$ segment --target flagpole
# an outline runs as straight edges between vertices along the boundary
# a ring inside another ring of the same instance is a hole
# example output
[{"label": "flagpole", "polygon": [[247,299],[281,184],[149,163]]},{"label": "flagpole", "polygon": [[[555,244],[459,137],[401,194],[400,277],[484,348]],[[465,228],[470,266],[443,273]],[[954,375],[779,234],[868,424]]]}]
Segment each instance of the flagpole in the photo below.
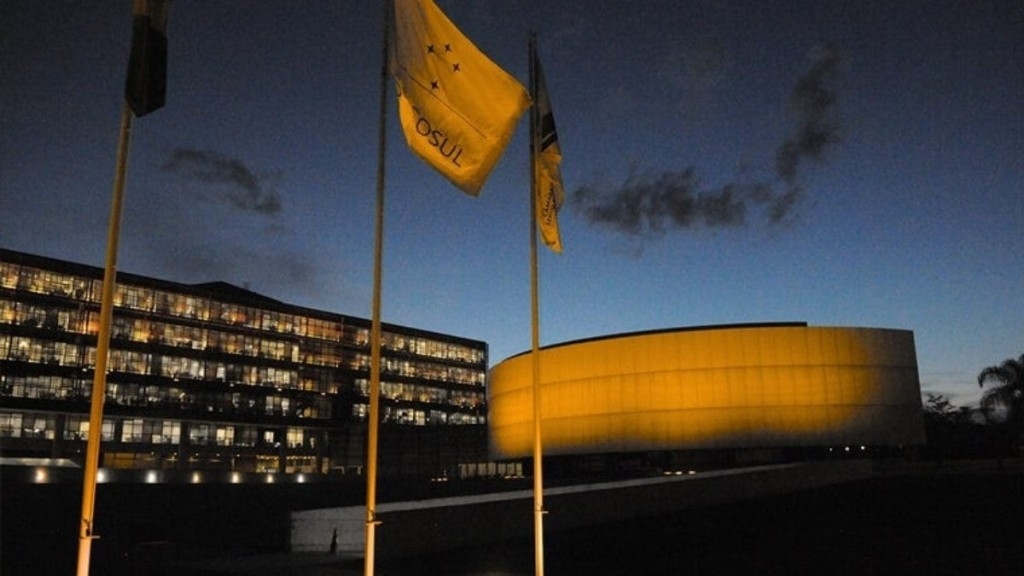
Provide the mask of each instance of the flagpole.
[{"label": "flagpole", "polygon": [[134,117],[148,114],[164,106],[166,79],[166,38],[167,0],[132,0],[133,25],[131,50],[120,123],[119,138],[107,239],[92,389],[86,454],[84,463],[81,516],[79,527],[79,542],[76,572],[77,576],[89,576],[92,541],[98,537],[95,533],[95,511],[96,489],[102,433],[103,415],[113,309],[113,300],[116,284],[116,270],[121,218],[128,160]]},{"label": "flagpole", "polygon": [[537,130],[539,115],[537,104],[536,35],[531,31],[529,38],[529,90],[535,104],[530,109],[530,193],[529,201],[531,209],[530,228],[531,305],[531,340],[533,407],[533,483],[534,505],[535,576],[544,576],[544,553],[543,518],[546,513],[543,502],[543,460],[541,424],[540,375],[539,339],[539,310],[537,229],[536,176]]},{"label": "flagpole", "polygon": [[376,500],[380,402],[381,328],[381,299],[385,180],[386,120],[389,41],[391,13],[390,8],[392,0],[384,0],[382,43],[382,60],[379,95],[379,125],[375,223],[371,336],[371,356],[367,447],[364,576],[373,576],[375,563],[375,538],[376,526],[381,523],[376,516]]},{"label": "flagpole", "polygon": [[133,112],[126,101],[122,110],[112,203],[110,211],[104,274],[101,296],[101,305],[91,400],[83,485],[77,571],[77,576],[88,576],[89,572],[92,541],[96,538],[94,521],[96,489],[105,395],[106,377],[112,319],[113,297],[116,280],[116,266],[123,199],[126,178],[127,162],[133,124]]}]

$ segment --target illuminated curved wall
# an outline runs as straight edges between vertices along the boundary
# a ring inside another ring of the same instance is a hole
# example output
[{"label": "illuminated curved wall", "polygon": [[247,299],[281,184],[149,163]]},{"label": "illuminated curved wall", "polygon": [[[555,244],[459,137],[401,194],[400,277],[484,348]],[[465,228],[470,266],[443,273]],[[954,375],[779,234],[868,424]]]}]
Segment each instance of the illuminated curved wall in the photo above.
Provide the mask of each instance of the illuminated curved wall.
[{"label": "illuminated curved wall", "polygon": [[[905,330],[807,326],[802,324],[733,326],[626,334],[548,347],[540,351],[541,415],[544,454],[567,454],[653,450],[861,445],[880,446],[916,445],[924,442],[921,399],[913,332]],[[498,459],[532,455],[533,429],[532,354],[525,353],[503,361],[491,370],[489,385],[491,452]]]}]

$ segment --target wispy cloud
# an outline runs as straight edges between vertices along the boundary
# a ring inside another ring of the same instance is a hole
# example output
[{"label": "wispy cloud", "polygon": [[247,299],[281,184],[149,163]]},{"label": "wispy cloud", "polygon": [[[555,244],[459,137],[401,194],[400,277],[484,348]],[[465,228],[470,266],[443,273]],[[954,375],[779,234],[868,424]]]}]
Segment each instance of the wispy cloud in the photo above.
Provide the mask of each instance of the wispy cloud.
[{"label": "wispy cloud", "polygon": [[639,174],[632,171],[621,184],[612,186],[586,185],[577,188],[570,196],[570,205],[591,223],[624,234],[638,236],[660,236],[670,229],[703,227],[714,228],[740,227],[750,222],[750,213],[760,214],[771,226],[789,220],[805,193],[799,183],[800,170],[807,160],[822,161],[828,149],[840,142],[838,123],[832,117],[839,97],[835,86],[840,64],[840,52],[835,44],[826,44],[812,51],[812,66],[796,83],[790,98],[796,121],[792,131],[776,149],[773,179],[730,182],[721,186],[706,186],[701,182],[698,167],[691,165],[681,169]]},{"label": "wispy cloud", "polygon": [[241,161],[212,150],[202,150],[191,148],[175,148],[161,167],[164,171],[176,174],[185,179],[215,186],[213,199],[224,201],[235,209],[269,215],[278,214],[282,209],[281,200],[273,186],[271,178],[258,175]]},{"label": "wispy cloud", "polygon": [[571,197],[575,207],[586,215],[590,222],[610,228],[618,232],[634,235],[661,234],[668,228],[685,228],[700,225],[715,227],[739,226],[745,222],[749,204],[753,202],[768,202],[772,196],[771,190],[762,184],[745,184],[731,183],[719,188],[703,188],[695,168],[690,167],[681,171],[639,175],[632,174],[614,191],[603,190],[593,186],[584,186],[577,189]]},{"label": "wispy cloud", "polygon": [[829,43],[817,48],[813,54],[814,64],[809,72],[799,79],[791,97],[791,104],[798,117],[798,124],[792,134],[779,147],[776,154],[776,173],[785,182],[792,185],[797,177],[800,165],[806,160],[820,161],[829,147],[840,142],[839,128],[830,116],[839,98],[834,85],[840,62],[839,46]]}]

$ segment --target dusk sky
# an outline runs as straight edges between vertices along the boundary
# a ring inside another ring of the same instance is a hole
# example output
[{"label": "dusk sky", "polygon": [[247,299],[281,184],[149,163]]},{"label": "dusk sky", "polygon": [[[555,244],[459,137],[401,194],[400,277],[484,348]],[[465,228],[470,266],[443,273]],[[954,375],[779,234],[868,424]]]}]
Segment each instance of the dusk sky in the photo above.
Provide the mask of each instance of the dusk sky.
[{"label": "dusk sky", "polygon": [[[567,198],[561,213],[562,255],[540,249],[542,345],[623,332],[701,325],[786,321],[913,330],[923,391],[947,394],[957,405],[977,401],[979,370],[1024,353],[1024,5],[1019,1],[916,1],[438,0],[439,7],[489,56],[526,84],[528,32],[535,30],[559,133]],[[224,280],[288,303],[370,318],[382,7],[380,1],[173,0],[170,7],[167,106],[134,122],[118,270],[185,283]],[[102,267],[131,28],[130,0],[7,0],[0,5],[0,247]],[[388,85],[383,321],[487,341],[492,365],[530,347],[528,127],[524,117],[505,155],[476,199],[461,193],[408,150],[398,124],[393,83]]]}]

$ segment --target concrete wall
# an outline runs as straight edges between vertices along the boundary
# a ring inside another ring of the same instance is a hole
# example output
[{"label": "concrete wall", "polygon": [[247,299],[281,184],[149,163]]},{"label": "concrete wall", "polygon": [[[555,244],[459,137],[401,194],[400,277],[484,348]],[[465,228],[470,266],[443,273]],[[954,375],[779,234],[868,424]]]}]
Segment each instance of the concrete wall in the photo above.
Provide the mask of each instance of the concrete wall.
[{"label": "concrete wall", "polygon": [[[668,476],[607,483],[545,489],[545,531],[549,533],[598,524],[738,501],[867,478],[873,473],[871,462],[850,460],[755,467],[680,476]],[[530,536],[533,530],[532,491],[527,490],[487,495],[380,504],[376,515],[383,522],[376,531],[376,553],[379,558],[413,555]],[[330,548],[333,531],[338,530],[337,553],[352,557],[362,557],[365,545],[364,506],[295,511],[291,516],[291,551],[296,552],[327,552]]]}]

